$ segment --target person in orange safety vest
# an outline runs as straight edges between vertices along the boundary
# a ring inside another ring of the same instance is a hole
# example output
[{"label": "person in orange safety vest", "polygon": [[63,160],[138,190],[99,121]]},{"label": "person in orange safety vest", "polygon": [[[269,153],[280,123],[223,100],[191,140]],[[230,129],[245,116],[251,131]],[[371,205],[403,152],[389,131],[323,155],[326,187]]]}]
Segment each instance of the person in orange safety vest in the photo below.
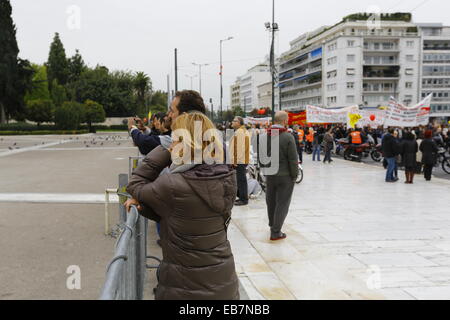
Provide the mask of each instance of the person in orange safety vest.
[{"label": "person in orange safety vest", "polygon": [[354,145],[358,145],[363,144],[364,140],[361,132],[360,129],[355,129],[357,130],[352,130],[349,135],[349,143]]}]

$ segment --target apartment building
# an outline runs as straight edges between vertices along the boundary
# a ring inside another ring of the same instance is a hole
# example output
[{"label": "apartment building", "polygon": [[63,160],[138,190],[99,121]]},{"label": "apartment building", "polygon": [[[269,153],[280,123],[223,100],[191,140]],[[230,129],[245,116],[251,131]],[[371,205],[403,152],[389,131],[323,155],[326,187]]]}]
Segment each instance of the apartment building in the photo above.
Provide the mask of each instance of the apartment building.
[{"label": "apartment building", "polygon": [[[272,108],[272,83],[273,82],[269,81],[258,86],[258,104],[259,108]],[[275,102],[275,110],[279,110],[279,91],[276,87],[274,96]]]},{"label": "apartment building", "polygon": [[421,92],[422,97],[425,97],[433,93],[431,108],[431,117],[439,120],[448,121],[450,118],[450,28],[436,23],[418,24],[422,36],[423,58]]},{"label": "apartment building", "polygon": [[230,100],[231,108],[239,107],[240,105],[240,77],[238,77],[235,83],[231,85],[230,90]]},{"label": "apartment building", "polygon": [[246,74],[238,78],[235,84],[232,85],[230,89],[233,93],[233,88],[236,88],[237,83],[239,82],[239,106],[243,109],[245,108],[248,112],[256,108],[259,108],[258,95],[258,86],[267,82],[271,81],[270,68],[269,63],[265,62],[257,65],[249,69]]},{"label": "apartment building", "polygon": [[303,109],[309,104],[331,108],[336,108],[356,104],[365,107],[378,107],[387,105],[391,96],[408,105],[416,102],[420,99],[421,37],[417,26],[411,22],[413,17],[409,14],[390,14],[382,15],[379,24],[372,26],[368,14],[356,14],[345,17],[342,21],[331,27],[322,27],[312,32],[302,35],[290,43],[292,49],[281,55],[279,68],[280,72],[281,102],[282,109]]}]

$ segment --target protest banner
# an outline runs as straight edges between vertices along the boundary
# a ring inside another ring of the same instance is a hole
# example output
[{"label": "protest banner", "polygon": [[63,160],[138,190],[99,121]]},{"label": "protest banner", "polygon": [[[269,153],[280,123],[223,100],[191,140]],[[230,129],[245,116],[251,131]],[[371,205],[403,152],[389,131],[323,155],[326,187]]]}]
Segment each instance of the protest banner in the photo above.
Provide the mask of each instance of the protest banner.
[{"label": "protest banner", "polygon": [[302,126],[306,125],[306,121],[307,117],[306,116],[306,111],[303,111],[295,113],[289,112],[288,111],[289,121],[289,126],[296,125],[300,125]]},{"label": "protest banner", "polygon": [[271,123],[272,119],[271,117],[257,118],[251,117],[247,117],[245,118],[244,119],[244,123],[247,124],[257,124],[261,125],[266,124],[266,125]]},{"label": "protest banner", "polygon": [[348,107],[339,109],[328,109],[312,106],[307,106],[307,122],[310,123],[322,124],[327,123],[333,124],[336,123],[348,123],[348,113],[356,113],[359,109],[358,105]]},{"label": "protest banner", "polygon": [[405,106],[397,101],[392,97],[390,101],[389,106],[386,111],[386,115],[384,125],[386,127],[392,126],[395,127],[413,127],[422,125],[426,125],[429,123],[430,111],[430,106],[432,97],[432,93],[416,105],[411,107]]},{"label": "protest banner", "polygon": [[362,118],[357,122],[356,126],[361,128],[365,127],[378,128],[379,126],[383,126],[385,121],[386,111],[384,110],[362,110],[358,112],[360,114]]}]

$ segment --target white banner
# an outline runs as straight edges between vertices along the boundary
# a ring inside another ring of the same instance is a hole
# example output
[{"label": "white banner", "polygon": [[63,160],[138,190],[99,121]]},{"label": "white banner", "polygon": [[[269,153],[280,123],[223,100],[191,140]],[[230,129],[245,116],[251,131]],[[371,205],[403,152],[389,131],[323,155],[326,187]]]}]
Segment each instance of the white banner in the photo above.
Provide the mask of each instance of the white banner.
[{"label": "white banner", "polygon": [[340,109],[328,109],[312,106],[307,106],[306,111],[307,109],[307,123],[315,123],[319,124],[328,123],[347,123],[348,117],[348,113],[356,113],[360,108],[356,105]]},{"label": "white banner", "polygon": [[259,125],[266,124],[270,124],[272,120],[272,118],[271,117],[259,118],[248,117],[244,118],[244,123],[247,124],[261,124]]},{"label": "white banner", "polygon": [[432,93],[416,105],[412,107],[408,107],[398,102],[392,97],[386,112],[386,117],[384,125],[386,127],[392,126],[395,127],[413,127],[422,125],[426,125],[429,123],[430,111],[430,106],[432,97]]},{"label": "white banner", "polygon": [[386,111],[384,110],[362,110],[358,113],[363,117],[357,122],[356,126],[361,128],[366,127],[377,128],[384,125],[386,115]]}]

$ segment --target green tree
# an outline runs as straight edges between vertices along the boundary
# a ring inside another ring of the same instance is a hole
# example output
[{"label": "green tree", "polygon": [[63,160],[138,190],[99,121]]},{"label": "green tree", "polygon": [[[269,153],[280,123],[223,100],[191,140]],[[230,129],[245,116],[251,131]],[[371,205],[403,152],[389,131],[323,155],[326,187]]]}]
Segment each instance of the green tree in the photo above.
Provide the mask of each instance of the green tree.
[{"label": "green tree", "polygon": [[76,51],[75,55],[68,59],[68,71],[69,69],[68,81],[69,83],[73,82],[78,81],[82,73],[87,70],[87,66],[86,66],[82,57],[77,48]]},{"label": "green tree", "polygon": [[167,112],[168,108],[167,104],[168,98],[167,93],[162,91],[158,91],[154,92],[151,98],[150,105],[150,111],[152,111],[152,113],[163,112]]},{"label": "green tree", "polygon": [[95,123],[100,123],[105,121],[105,112],[103,106],[91,100],[86,100],[84,104],[84,106],[83,117],[82,122],[87,123],[89,131],[89,132],[93,132],[92,128],[92,124]]},{"label": "green tree", "polygon": [[32,79],[32,87],[30,91],[25,95],[25,103],[31,100],[50,100],[50,93],[48,89],[46,66],[42,65],[32,64],[32,67],[34,71],[34,75]]},{"label": "green tree", "polygon": [[249,114],[250,116],[254,117],[258,116],[258,109],[254,108]]},{"label": "green tree", "polygon": [[26,91],[30,89],[31,85],[31,79],[33,75],[33,71],[28,61],[18,58],[19,51],[16,38],[16,29],[12,19],[12,8],[9,0],[1,0],[0,3],[0,123],[5,123],[7,119],[14,117],[20,120],[25,116],[25,107],[24,98]]},{"label": "green tree", "polygon": [[152,86],[150,78],[146,74],[142,72],[137,72],[134,79],[134,87],[136,91],[136,102],[138,107],[137,112],[140,117],[144,117],[148,112],[148,108],[146,107],[147,103],[146,103],[149,99],[151,93],[150,92]]},{"label": "green tree", "polygon": [[135,116],[137,112],[137,105],[134,93],[134,77],[130,72],[117,71],[111,74],[106,67],[98,66],[94,69],[88,69],[82,73],[79,80],[68,85],[68,89],[71,94],[71,99],[83,104],[86,100],[93,100],[103,106],[107,117],[126,117]]},{"label": "green tree", "polygon": [[236,116],[245,117],[245,115],[244,110],[239,106],[237,106],[232,108],[232,111],[235,117]]},{"label": "green tree", "polygon": [[223,112],[223,120],[226,121],[231,122],[234,118],[235,116],[232,110],[227,110]]},{"label": "green tree", "polygon": [[60,85],[56,79],[54,79],[52,85],[51,97],[56,107],[58,107],[62,106],[62,104],[68,100],[66,90],[64,86]]},{"label": "green tree", "polygon": [[69,102],[64,102],[61,107],[55,109],[54,117],[56,126],[60,129],[65,130],[78,130],[79,126],[83,119],[83,106],[76,102],[71,101]]},{"label": "green tree", "polygon": [[49,122],[53,121],[53,117],[54,107],[52,100],[48,99],[38,99],[34,100],[29,100],[27,103],[27,119],[31,121],[37,122],[38,127],[42,122]]},{"label": "green tree", "polygon": [[47,71],[50,91],[52,91],[52,86],[55,79],[57,80],[60,85],[66,85],[69,77],[69,63],[67,59],[64,47],[59,37],[59,33],[55,33],[55,35],[52,43],[51,43],[49,55],[47,63]]}]

